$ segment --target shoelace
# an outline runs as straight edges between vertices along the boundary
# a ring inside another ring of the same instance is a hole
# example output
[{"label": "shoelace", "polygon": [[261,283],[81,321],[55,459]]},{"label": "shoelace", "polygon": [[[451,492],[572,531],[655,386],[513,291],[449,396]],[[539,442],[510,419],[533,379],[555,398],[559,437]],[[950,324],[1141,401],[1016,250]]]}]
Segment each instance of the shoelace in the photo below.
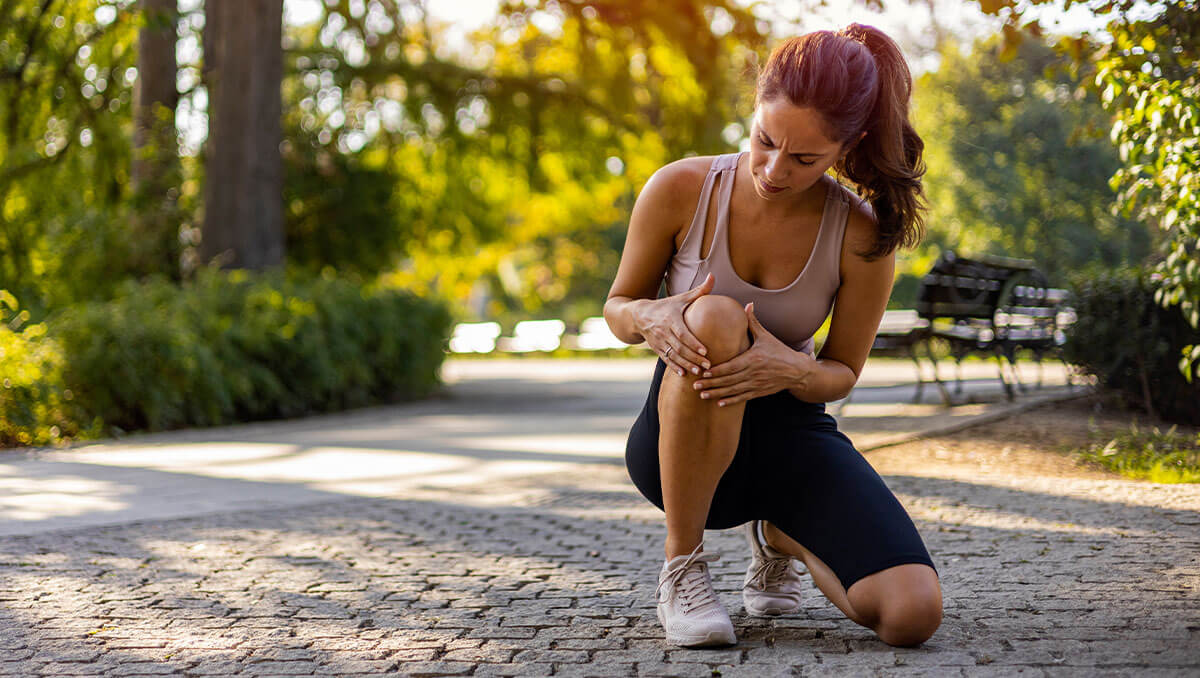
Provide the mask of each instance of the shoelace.
[{"label": "shoelace", "polygon": [[684,612],[713,603],[719,603],[706,577],[707,563],[719,560],[719,555],[715,553],[699,553],[702,543],[692,552],[684,562],[668,570],[656,589],[656,600],[662,601],[661,592],[664,585],[669,585],[677,594]]},{"label": "shoelace", "polygon": [[791,556],[771,557],[764,553],[746,586],[755,585],[761,590],[769,591],[782,584],[784,579],[789,573],[791,566]]}]

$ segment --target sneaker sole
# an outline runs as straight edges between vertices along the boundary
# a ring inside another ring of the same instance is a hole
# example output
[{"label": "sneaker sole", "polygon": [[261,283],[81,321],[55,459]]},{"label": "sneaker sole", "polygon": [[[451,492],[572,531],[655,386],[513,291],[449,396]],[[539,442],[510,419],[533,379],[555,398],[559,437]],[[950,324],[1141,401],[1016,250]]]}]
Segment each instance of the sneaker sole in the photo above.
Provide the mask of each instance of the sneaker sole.
[{"label": "sneaker sole", "polygon": [[792,613],[798,611],[802,605],[787,606],[782,604],[768,604],[760,606],[753,605],[744,599],[744,605],[745,611],[748,615],[758,617],[773,617]]},{"label": "sneaker sole", "polygon": [[[705,634],[691,636],[673,635],[667,632],[666,637],[667,642],[674,645],[685,647],[700,647],[727,646],[736,644],[736,634],[728,631],[712,631]],[[655,612],[661,625],[665,628],[661,612]]]}]

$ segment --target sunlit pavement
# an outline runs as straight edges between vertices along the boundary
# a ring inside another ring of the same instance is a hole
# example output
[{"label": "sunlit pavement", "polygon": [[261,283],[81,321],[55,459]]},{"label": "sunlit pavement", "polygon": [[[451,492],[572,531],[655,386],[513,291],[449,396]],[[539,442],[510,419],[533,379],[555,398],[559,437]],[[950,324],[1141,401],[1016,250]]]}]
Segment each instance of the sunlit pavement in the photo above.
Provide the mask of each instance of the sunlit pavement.
[{"label": "sunlit pavement", "polygon": [[[513,360],[451,360],[442,369],[446,388],[435,398],[422,402],[298,420],[145,435],[28,455],[0,453],[0,536],[116,523],[305,504],[347,496],[406,497],[427,490],[451,490],[495,480],[564,472],[583,464],[623,465],[626,434],[645,401],[653,360]],[[849,404],[837,413],[841,426],[862,450],[908,438],[916,434],[958,426],[1043,399],[1069,395],[1062,366],[1047,368],[1045,386],[1011,403],[1006,399],[994,364],[966,363],[964,396],[979,402],[945,408],[934,385],[924,387],[922,403],[913,404],[915,369],[908,361],[879,361],[868,366]],[[496,491],[480,499],[504,505],[510,498]]]},{"label": "sunlit pavement", "polygon": [[[891,648],[848,620],[811,587],[799,614],[770,621],[743,615],[739,590],[748,557],[737,530],[708,533],[708,550],[722,552],[713,577],[738,629],[738,647],[690,652],[665,645],[653,611],[653,592],[663,539],[661,514],[633,491],[623,468],[624,436],[643,403],[652,361],[460,361],[446,364],[444,393],[428,401],[300,420],[139,436],[69,450],[0,452],[0,535],[0,597],[0,675],[265,674],[544,675],[938,675],[1199,675],[1200,663],[1200,488],[1118,480],[885,477],[916,521],[940,570],[947,609],[942,629],[920,649]],[[862,449],[1068,394],[1062,369],[1046,371],[1047,388],[1005,401],[993,364],[967,363],[965,395],[977,403],[944,409],[934,387],[925,387],[925,403],[913,405],[912,363],[870,364],[851,403],[838,415],[843,428]]]}]

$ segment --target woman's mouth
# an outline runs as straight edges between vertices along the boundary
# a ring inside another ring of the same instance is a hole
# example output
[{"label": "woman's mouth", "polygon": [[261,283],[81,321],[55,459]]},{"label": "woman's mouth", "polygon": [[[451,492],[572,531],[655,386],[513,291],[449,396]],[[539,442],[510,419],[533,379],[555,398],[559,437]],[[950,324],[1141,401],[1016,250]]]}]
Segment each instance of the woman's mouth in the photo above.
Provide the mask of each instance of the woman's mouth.
[{"label": "woman's mouth", "polygon": [[760,178],[758,180],[760,185],[764,191],[771,193],[776,193],[785,189],[782,187],[775,187],[767,183]]}]

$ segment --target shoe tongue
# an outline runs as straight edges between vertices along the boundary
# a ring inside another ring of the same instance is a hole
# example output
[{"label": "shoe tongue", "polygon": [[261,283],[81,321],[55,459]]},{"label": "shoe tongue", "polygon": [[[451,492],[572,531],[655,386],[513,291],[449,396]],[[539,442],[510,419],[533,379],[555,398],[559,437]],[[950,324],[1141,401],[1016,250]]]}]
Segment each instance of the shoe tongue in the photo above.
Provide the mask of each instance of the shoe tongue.
[{"label": "shoe tongue", "polygon": [[[670,570],[680,566],[688,560],[689,555],[680,555],[664,562],[663,571]],[[708,562],[714,562],[720,559],[719,554],[714,552],[703,552],[696,554],[693,563]]]}]

